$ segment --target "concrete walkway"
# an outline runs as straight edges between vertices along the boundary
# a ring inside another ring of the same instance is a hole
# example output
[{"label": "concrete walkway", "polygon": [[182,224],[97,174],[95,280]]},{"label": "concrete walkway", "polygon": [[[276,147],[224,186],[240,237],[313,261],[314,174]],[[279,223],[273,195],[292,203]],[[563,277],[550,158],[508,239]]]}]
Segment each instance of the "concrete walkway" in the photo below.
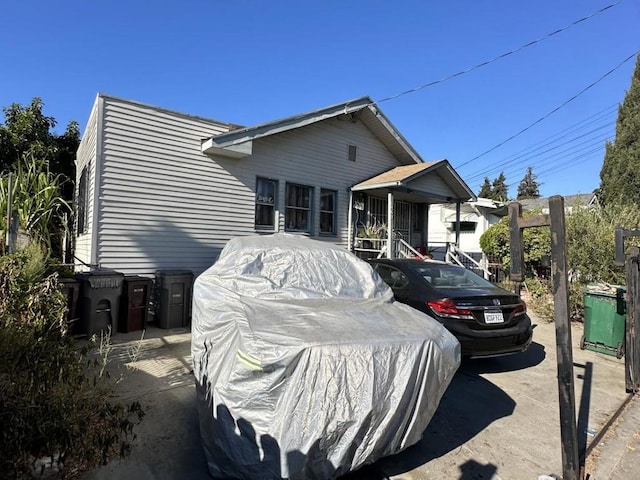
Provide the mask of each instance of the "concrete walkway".
[{"label": "concrete walkway", "polygon": [[[555,338],[554,325],[535,319],[534,342],[528,351],[518,355],[465,362],[454,378],[421,442],[397,455],[380,460],[371,466],[347,476],[350,480],[497,479],[536,479],[542,474],[562,476]],[[209,479],[201,447],[195,405],[195,391],[190,362],[190,333],[186,330],[164,330],[150,327],[140,342],[140,332],[113,336],[112,375],[122,377],[116,388],[122,400],[141,402],[147,414],[137,430],[138,437],[129,458],[115,461],[84,476],[84,480],[121,479]],[[600,430],[625,401],[624,359],[578,349],[583,325],[577,324],[572,327],[576,402],[579,442],[583,450],[595,438],[599,443],[591,447],[585,470],[592,480],[635,478],[640,458],[640,401],[633,399],[605,434],[599,435]]]}]

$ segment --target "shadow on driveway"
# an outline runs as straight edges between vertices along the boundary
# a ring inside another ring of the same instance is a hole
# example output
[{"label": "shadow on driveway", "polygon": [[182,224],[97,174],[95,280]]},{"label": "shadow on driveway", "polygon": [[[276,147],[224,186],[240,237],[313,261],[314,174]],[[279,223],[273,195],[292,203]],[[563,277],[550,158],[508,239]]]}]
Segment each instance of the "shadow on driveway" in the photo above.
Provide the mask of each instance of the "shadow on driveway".
[{"label": "shadow on driveway", "polygon": [[[507,393],[480,375],[484,373],[496,373],[520,370],[540,364],[545,359],[545,347],[533,342],[528,350],[520,354],[493,358],[470,360],[464,362],[454,377],[424,435],[419,443],[396,455],[382,459],[368,467],[341,478],[343,480],[381,480],[413,470],[462,446],[495,421],[513,414],[516,403]],[[466,480],[474,478],[490,478],[497,471],[497,467],[491,464],[481,465],[471,460],[459,466],[459,480]]]}]

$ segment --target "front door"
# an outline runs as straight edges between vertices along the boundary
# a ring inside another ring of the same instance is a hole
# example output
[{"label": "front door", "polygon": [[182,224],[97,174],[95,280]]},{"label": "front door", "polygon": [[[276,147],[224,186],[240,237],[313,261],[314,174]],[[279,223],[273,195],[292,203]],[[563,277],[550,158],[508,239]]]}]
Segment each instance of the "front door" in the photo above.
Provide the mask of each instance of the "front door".
[{"label": "front door", "polygon": [[410,235],[412,222],[411,221],[411,204],[407,202],[397,201],[394,202],[394,231],[397,235],[411,245],[411,240]]}]

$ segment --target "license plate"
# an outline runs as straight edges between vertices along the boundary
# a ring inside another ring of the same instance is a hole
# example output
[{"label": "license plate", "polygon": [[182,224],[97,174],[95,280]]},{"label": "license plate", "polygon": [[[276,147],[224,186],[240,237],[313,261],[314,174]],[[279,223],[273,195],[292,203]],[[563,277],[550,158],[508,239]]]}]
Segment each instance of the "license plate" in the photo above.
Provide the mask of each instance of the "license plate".
[{"label": "license plate", "polygon": [[504,319],[503,314],[502,312],[486,311],[485,311],[484,315],[485,323],[490,324],[504,323]]}]

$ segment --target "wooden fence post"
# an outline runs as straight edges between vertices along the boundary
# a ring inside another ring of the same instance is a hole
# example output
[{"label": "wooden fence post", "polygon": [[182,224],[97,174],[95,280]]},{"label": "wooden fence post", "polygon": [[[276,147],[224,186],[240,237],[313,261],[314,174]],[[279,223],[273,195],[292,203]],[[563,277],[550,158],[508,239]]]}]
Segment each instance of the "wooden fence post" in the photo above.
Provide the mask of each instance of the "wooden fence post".
[{"label": "wooden fence post", "polygon": [[551,243],[555,325],[556,333],[557,362],[563,474],[563,480],[578,480],[580,472],[575,405],[575,398],[571,330],[569,315],[568,273],[566,263],[566,236],[564,198],[556,195],[549,198],[549,214],[523,218],[520,203],[509,204],[509,213],[511,261],[511,281],[524,282],[524,267],[522,237],[522,230],[529,227],[550,226],[551,232]]}]

